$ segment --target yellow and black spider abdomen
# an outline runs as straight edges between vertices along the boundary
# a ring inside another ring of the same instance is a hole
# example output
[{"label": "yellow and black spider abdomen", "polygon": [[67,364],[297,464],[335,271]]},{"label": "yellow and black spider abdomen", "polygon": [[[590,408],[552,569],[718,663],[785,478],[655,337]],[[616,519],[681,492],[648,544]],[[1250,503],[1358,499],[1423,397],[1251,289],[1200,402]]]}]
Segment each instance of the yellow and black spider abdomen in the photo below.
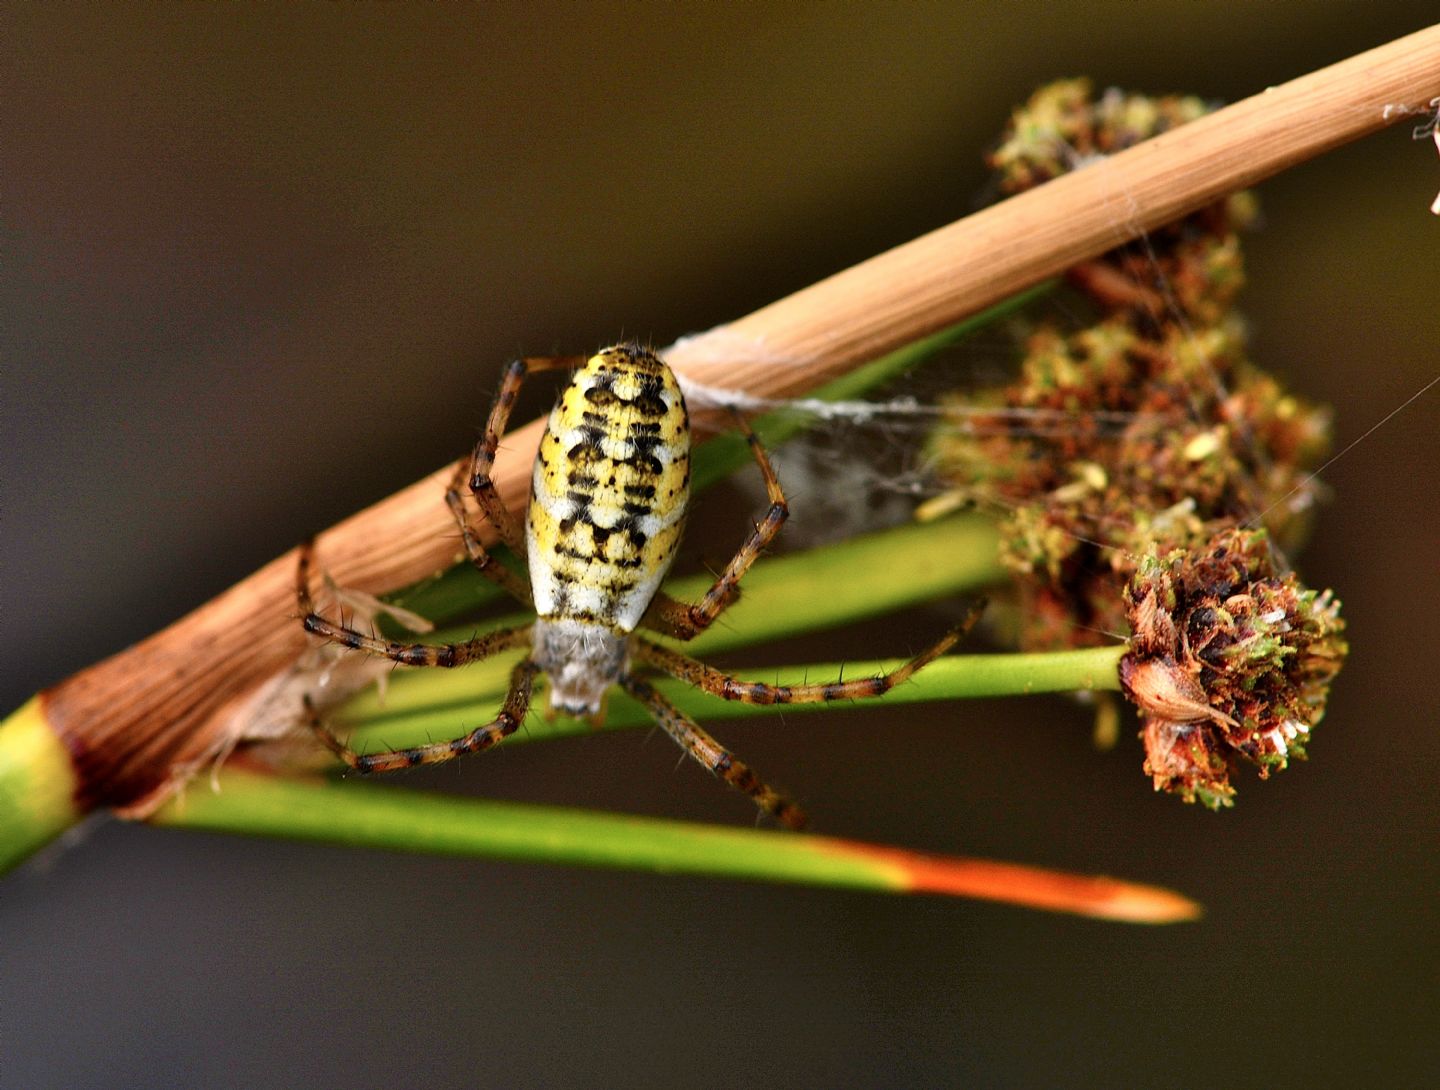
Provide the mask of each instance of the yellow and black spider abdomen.
[{"label": "yellow and black spider abdomen", "polygon": [[527,545],[532,586],[537,612],[542,619],[590,621],[625,634],[636,627],[673,561],[683,527],[690,479],[690,429],[683,396],[671,369],[653,352],[631,345],[608,348],[590,358],[576,374],[550,416],[535,467],[527,524]]}]

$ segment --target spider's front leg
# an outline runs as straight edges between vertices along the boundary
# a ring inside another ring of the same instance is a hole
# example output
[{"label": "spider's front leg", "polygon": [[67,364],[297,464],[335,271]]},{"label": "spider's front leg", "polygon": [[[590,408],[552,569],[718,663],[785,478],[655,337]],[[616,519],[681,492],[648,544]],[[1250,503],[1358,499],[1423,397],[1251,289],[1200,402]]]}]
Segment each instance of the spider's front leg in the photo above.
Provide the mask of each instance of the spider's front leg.
[{"label": "spider's front leg", "polygon": [[515,360],[507,366],[482,439],[468,457],[459,461],[444,498],[459,528],[468,557],[477,570],[523,604],[532,605],[531,590],[526,580],[491,556],[471,527],[462,495],[462,488],[467,485],[503,542],[519,555],[524,556],[523,529],[500,499],[491,475],[495,458],[520,389],[527,374],[536,371],[575,367],[584,361],[579,357],[532,357]]},{"label": "spider's front leg", "polygon": [[350,767],[361,774],[380,773],[447,761],[468,753],[480,751],[496,745],[518,729],[527,714],[531,697],[533,680],[539,668],[534,661],[527,658],[516,665],[511,675],[510,685],[503,707],[496,719],[458,739],[405,749],[366,754],[359,754],[339,739],[321,719],[308,695],[303,699],[309,725],[326,746]]},{"label": "spider's front leg", "polygon": [[618,680],[624,690],[645,706],[661,727],[699,763],[739,791],[749,796],[761,810],[772,815],[788,828],[798,830],[806,826],[806,816],[798,806],[766,785],[751,769],[666,699],[646,681],[625,674]]},{"label": "spider's front leg", "polygon": [[777,535],[789,515],[788,505],[781,485],[765,450],[743,415],[734,410],[737,427],[746,439],[764,480],[770,506],[727,566],[701,600],[693,605],[680,602],[662,593],[657,594],[644,618],[646,626],[676,639],[689,640],[707,629],[740,595],[740,580]]},{"label": "spider's front leg", "polygon": [[469,474],[472,458],[466,458],[459,463],[444,497],[459,528],[467,555],[473,565],[479,572],[526,606],[531,606],[533,602],[530,588],[524,578],[500,562],[487,551],[470,525],[461,490]]},{"label": "spider's front leg", "polygon": [[417,643],[408,644],[384,640],[358,632],[347,626],[330,620],[317,612],[309,590],[309,575],[314,549],[313,541],[308,540],[299,547],[296,577],[297,603],[305,630],[347,647],[390,659],[398,663],[415,666],[454,667],[486,658],[501,651],[530,644],[530,625],[491,632],[457,644],[433,645]]},{"label": "spider's front leg", "polygon": [[491,476],[496,455],[520,389],[527,375],[534,372],[562,369],[574,369],[584,364],[584,357],[574,356],[528,357],[514,360],[507,366],[482,439],[475,447],[470,461],[469,485],[480,506],[502,540],[520,556],[526,554],[523,526],[502,501]]}]

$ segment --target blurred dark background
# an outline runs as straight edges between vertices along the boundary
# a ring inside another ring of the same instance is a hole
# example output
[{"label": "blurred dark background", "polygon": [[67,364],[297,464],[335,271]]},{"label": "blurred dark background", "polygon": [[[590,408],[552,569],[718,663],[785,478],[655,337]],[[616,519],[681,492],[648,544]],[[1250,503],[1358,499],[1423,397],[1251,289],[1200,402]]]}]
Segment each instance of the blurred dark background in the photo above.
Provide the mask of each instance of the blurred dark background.
[{"label": "blurred dark background", "polygon": [[[1383,0],[1366,4],[1032,4],[298,6],[6,5],[3,591],[4,707],[170,622],[312,532],[426,473],[467,446],[483,420],[500,363],[517,352],[584,351],[628,334],[662,343],[731,318],[971,210],[986,186],[980,153],[1035,85],[1059,76],[1234,100],[1426,25],[1434,5]],[[1344,598],[1354,648],[1308,762],[1262,784],[1247,772],[1236,811],[1216,816],[1151,794],[1131,732],[1107,755],[1089,746],[1087,713],[1059,699],[853,712],[725,727],[725,740],[807,803],[823,832],[1123,876],[1176,886],[1208,905],[1202,924],[1150,931],[975,904],[375,854],[100,825],[0,885],[0,1086],[9,1087],[617,1085],[1425,1085],[1436,1070],[1439,735],[1435,685],[1440,397],[1432,391],[1325,472],[1334,494],[1300,567]],[[1254,356],[1307,395],[1336,404],[1339,445],[1355,440],[1436,374],[1440,160],[1402,124],[1261,186],[1266,228],[1248,242]],[[500,796],[744,823],[749,811],[657,740],[622,734],[501,752],[425,780]],[[788,661],[905,651],[941,624],[926,613],[781,649]]]}]

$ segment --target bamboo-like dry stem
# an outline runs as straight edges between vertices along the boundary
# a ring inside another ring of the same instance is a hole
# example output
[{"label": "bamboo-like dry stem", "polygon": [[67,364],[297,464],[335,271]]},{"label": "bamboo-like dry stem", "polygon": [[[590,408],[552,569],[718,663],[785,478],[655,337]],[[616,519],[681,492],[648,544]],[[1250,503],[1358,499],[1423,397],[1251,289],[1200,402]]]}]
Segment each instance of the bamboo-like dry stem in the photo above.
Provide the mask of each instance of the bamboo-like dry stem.
[{"label": "bamboo-like dry stem", "polygon": [[[797,394],[876,356],[941,328],[1143,232],[1306,159],[1394,122],[1390,104],[1418,105],[1440,94],[1440,27],[1432,27],[1268,91],[880,255],[720,329],[675,345],[666,355],[683,378],[772,397]],[[304,640],[293,616],[293,552],[279,558],[166,630],[60,684],[47,695],[46,718],[76,760],[81,805],[146,809],[170,787],[177,770],[199,765],[226,744],[230,713],[299,653]],[[321,560],[343,586],[379,592],[409,584],[457,561],[460,552],[441,497],[448,466],[329,530],[318,541]],[[501,494],[514,507],[523,501],[541,425],[535,422],[508,435],[495,475]]]}]

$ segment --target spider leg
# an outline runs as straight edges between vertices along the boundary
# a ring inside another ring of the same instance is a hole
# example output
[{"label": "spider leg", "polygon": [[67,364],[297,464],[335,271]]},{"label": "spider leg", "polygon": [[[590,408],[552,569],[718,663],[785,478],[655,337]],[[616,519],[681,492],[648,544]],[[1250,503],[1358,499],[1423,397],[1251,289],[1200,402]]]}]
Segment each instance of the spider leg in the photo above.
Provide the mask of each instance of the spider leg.
[{"label": "spider leg", "polygon": [[308,695],[303,699],[309,726],[326,746],[351,768],[364,775],[447,761],[466,753],[477,752],[494,746],[516,731],[525,718],[530,701],[533,679],[539,668],[533,660],[525,658],[512,671],[509,689],[502,708],[495,720],[457,739],[405,749],[360,755],[339,739],[321,719]]},{"label": "spider leg", "polygon": [[644,705],[661,727],[699,763],[734,788],[749,796],[762,811],[770,814],[787,827],[798,830],[806,825],[806,817],[800,808],[765,784],[750,767],[739,760],[697,724],[682,713],[647,682],[629,675],[622,675],[618,680],[624,690]]},{"label": "spider leg", "polygon": [[469,486],[482,509],[502,540],[519,555],[525,554],[523,523],[503,504],[491,476],[497,451],[519,391],[527,374],[540,371],[575,368],[584,364],[584,358],[576,356],[528,357],[514,360],[507,366],[482,439],[475,448],[471,457]]},{"label": "spider leg", "polygon": [[743,416],[735,412],[737,427],[745,437],[763,477],[770,505],[766,513],[698,604],[690,605],[679,602],[663,593],[657,594],[641,623],[676,639],[689,640],[708,628],[740,595],[740,580],[776,536],[788,517],[788,505],[777,476],[763,447]]},{"label": "spider leg", "polygon": [[477,570],[523,604],[529,606],[533,604],[530,588],[525,579],[491,555],[483,546],[470,525],[461,491],[469,471],[471,459],[465,459],[460,462],[445,495],[446,501],[459,527],[468,557]]},{"label": "spider leg", "polygon": [[685,641],[693,639],[740,597],[740,588],[735,585],[726,601],[721,602],[711,618],[702,626],[697,626],[693,613],[698,607],[674,598],[663,591],[657,591],[641,620],[641,626],[670,638]]},{"label": "spider leg", "polygon": [[794,685],[775,685],[738,679],[679,652],[638,637],[631,643],[634,659],[656,667],[713,695],[729,700],[754,704],[817,703],[877,697],[901,684],[916,672],[953,647],[973,626],[984,607],[983,601],[972,605],[965,618],[930,647],[894,670],[882,675],[831,682]]},{"label": "spider leg", "polygon": [[343,624],[334,622],[317,613],[309,589],[309,572],[314,549],[312,541],[305,541],[298,550],[296,585],[297,602],[304,628],[331,641],[406,665],[452,667],[483,659],[501,651],[529,644],[531,633],[530,625],[491,632],[457,644],[436,645],[388,641],[361,633]]}]

